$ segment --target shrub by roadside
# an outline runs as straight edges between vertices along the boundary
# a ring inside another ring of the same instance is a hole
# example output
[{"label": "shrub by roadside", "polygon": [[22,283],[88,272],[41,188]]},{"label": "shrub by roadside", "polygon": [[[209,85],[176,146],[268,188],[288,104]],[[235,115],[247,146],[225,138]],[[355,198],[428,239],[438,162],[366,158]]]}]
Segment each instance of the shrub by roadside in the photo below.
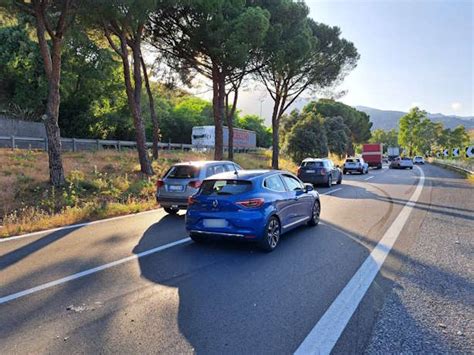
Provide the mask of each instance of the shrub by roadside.
[{"label": "shrub by roadside", "polygon": [[[149,210],[157,207],[154,196],[156,179],[164,174],[172,164],[182,161],[205,160],[213,159],[210,153],[163,151],[159,160],[152,163],[156,174],[152,177],[143,177],[136,161],[136,151],[108,151],[64,153],[63,160],[67,177],[67,185],[59,190],[48,185],[47,153],[37,151],[0,149],[0,233],[0,237],[8,236],[62,226],[70,224]],[[271,153],[265,151],[257,153],[236,154],[236,162],[246,169],[270,168],[271,164]],[[297,166],[285,159],[281,159],[281,168],[295,172]]]}]

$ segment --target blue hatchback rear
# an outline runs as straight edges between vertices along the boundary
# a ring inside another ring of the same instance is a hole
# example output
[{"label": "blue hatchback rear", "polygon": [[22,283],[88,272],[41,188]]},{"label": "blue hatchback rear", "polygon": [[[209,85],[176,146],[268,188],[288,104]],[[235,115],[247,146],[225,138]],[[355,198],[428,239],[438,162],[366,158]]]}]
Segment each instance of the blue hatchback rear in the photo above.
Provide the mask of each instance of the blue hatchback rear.
[{"label": "blue hatchback rear", "polygon": [[264,249],[270,251],[274,249],[278,243],[281,234],[303,224],[317,225],[319,221],[320,207],[319,196],[310,184],[305,185],[300,180],[290,173],[282,171],[256,170],[229,172],[216,175],[204,181],[199,191],[189,199],[189,205],[186,215],[186,228],[195,242],[202,242],[212,237],[234,238],[259,242]]}]

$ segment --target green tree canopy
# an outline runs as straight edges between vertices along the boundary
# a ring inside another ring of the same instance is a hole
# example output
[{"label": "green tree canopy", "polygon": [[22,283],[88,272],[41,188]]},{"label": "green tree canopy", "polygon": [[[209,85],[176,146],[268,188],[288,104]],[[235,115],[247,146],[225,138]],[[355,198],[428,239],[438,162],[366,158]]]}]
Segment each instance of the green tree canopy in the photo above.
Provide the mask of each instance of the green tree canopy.
[{"label": "green tree canopy", "polygon": [[216,131],[215,141],[215,158],[219,160],[223,158],[223,125],[225,114],[226,85],[233,82],[245,72],[249,62],[253,58],[253,54],[262,43],[269,25],[269,13],[252,2],[229,0],[200,0],[192,1],[183,0],[179,1],[166,1],[158,7],[153,15],[149,30],[150,43],[161,51],[170,66],[185,76],[190,72],[198,73],[211,80],[213,87],[213,114]]},{"label": "green tree canopy", "polygon": [[314,112],[302,112],[297,122],[291,129],[286,138],[285,150],[294,162],[298,164],[304,159],[310,157],[326,157],[328,154],[328,143],[324,126],[324,120],[322,116]]}]

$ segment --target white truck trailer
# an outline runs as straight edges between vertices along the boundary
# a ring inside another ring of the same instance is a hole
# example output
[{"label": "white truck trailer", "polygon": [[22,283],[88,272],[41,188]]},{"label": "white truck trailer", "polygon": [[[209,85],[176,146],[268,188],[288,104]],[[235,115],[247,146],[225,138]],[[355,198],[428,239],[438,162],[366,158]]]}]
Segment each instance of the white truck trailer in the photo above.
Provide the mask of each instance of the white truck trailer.
[{"label": "white truck trailer", "polygon": [[[213,148],[215,144],[215,126],[195,126],[192,130],[192,144],[193,148]],[[253,131],[238,128],[234,128],[234,148],[239,149],[252,149],[256,148],[256,133]],[[223,129],[223,133],[224,147],[227,148],[228,146],[228,128],[224,126]]]},{"label": "white truck trailer", "polygon": [[387,152],[388,157],[389,161],[390,161],[399,156],[400,156],[400,151],[399,147],[388,147]]}]

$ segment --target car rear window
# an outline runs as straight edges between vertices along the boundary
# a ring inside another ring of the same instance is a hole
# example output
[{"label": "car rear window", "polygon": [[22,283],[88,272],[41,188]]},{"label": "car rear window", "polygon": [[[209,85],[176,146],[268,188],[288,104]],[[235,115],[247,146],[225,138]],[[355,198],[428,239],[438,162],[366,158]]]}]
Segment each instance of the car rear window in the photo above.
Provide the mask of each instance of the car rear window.
[{"label": "car rear window", "polygon": [[302,167],[306,167],[317,168],[323,167],[323,162],[321,161],[307,161],[309,162],[304,162],[302,163]]},{"label": "car rear window", "polygon": [[412,160],[408,157],[403,157],[402,160],[410,161]]},{"label": "car rear window", "polygon": [[199,172],[199,168],[195,166],[189,165],[178,165],[172,167],[166,176],[166,178],[185,179],[195,178],[198,177]]},{"label": "car rear window", "polygon": [[250,190],[253,184],[249,181],[243,180],[207,180],[202,183],[201,189],[201,195],[236,195],[241,194]]},{"label": "car rear window", "polygon": [[356,163],[360,161],[357,159],[346,159],[346,163]]}]

